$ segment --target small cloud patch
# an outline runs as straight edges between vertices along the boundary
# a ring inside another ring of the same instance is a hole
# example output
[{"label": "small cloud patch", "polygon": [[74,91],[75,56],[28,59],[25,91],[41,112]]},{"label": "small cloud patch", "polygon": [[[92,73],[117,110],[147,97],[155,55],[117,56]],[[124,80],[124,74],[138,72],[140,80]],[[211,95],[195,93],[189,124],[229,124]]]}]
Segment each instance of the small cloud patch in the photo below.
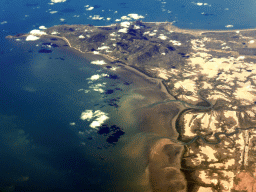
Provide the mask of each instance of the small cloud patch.
[{"label": "small cloud patch", "polygon": [[51,11],[48,13],[53,14],[54,14],[58,12],[59,11]]},{"label": "small cloud patch", "polygon": [[133,19],[138,20],[139,19],[143,19],[144,17],[144,16],[132,13],[127,15]]},{"label": "small cloud patch", "polygon": [[109,120],[108,114],[102,111],[98,110],[95,111],[91,110],[87,110],[83,112],[82,113],[80,119],[83,120],[92,121],[90,125],[89,126],[94,129],[98,129],[98,127],[100,127],[108,118]]},{"label": "small cloud patch", "polygon": [[[90,11],[94,9],[94,7],[89,7],[85,9],[88,11]],[[87,6],[88,6],[88,5],[87,4]]]},{"label": "small cloud patch", "polygon": [[163,34],[161,34],[157,37],[162,40],[166,40],[167,38],[168,37]]},{"label": "small cloud patch", "polygon": [[108,64],[103,60],[95,60],[97,61],[92,61],[91,64],[100,65]]},{"label": "small cloud patch", "polygon": [[61,3],[66,2],[66,0],[51,0],[52,3]]},{"label": "small cloud patch", "polygon": [[44,26],[40,26],[39,29],[48,29]]},{"label": "small cloud patch", "polygon": [[89,18],[91,18],[93,20],[101,20],[105,17],[101,17],[100,15],[95,15],[93,16],[89,16]]},{"label": "small cloud patch", "polygon": [[227,25],[224,27],[228,28],[232,28],[234,26],[232,25]]},{"label": "small cloud patch", "polygon": [[125,33],[129,32],[128,31],[128,29],[126,28],[121,28],[123,29],[119,29],[118,32]]},{"label": "small cloud patch", "polygon": [[38,37],[33,35],[29,35],[26,37],[26,41],[35,41],[41,38]]},{"label": "small cloud patch", "polygon": [[193,4],[197,6],[207,6],[211,7],[211,5],[207,3],[197,2],[190,2]]},{"label": "small cloud patch", "polygon": [[90,81],[98,80],[103,77],[109,76],[106,74],[100,74],[102,75],[96,74],[96,75],[92,75],[89,79],[88,77],[87,80],[92,80]]},{"label": "small cloud patch", "polygon": [[40,36],[43,35],[47,35],[47,33],[36,29],[35,29],[31,31],[30,32],[31,35],[36,35]]},{"label": "small cloud patch", "polygon": [[84,39],[85,37],[82,35],[79,36],[80,39]]}]

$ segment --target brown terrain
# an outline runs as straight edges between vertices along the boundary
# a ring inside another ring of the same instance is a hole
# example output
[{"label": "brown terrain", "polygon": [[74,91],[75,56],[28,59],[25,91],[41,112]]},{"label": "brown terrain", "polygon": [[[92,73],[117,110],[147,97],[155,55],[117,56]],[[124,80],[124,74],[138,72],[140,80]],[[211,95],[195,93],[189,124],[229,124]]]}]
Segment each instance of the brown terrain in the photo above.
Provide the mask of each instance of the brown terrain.
[{"label": "brown terrain", "polygon": [[[179,137],[177,142],[184,144],[175,144],[169,139],[160,139],[151,147],[148,159],[149,163],[147,170],[153,191],[180,191],[197,192],[246,191],[251,192],[256,191],[255,177],[256,173],[256,132],[255,128],[256,118],[256,42],[255,38],[256,30],[252,29],[248,30],[208,31],[179,29],[169,23],[144,23],[137,21],[135,22],[124,22],[103,27],[96,27],[89,25],[67,25],[55,26],[44,30],[46,35],[31,34],[37,36],[43,36],[53,43],[58,42],[60,38],[65,41],[68,47],[72,47],[81,52],[103,55],[111,60],[113,64],[122,64],[127,65],[151,77],[163,80],[169,93],[184,106],[184,110],[179,114],[178,118],[174,118],[175,122],[169,122],[164,118],[165,123],[174,125]],[[8,36],[17,39],[26,37],[28,35]],[[174,154],[180,161],[170,159]]]}]

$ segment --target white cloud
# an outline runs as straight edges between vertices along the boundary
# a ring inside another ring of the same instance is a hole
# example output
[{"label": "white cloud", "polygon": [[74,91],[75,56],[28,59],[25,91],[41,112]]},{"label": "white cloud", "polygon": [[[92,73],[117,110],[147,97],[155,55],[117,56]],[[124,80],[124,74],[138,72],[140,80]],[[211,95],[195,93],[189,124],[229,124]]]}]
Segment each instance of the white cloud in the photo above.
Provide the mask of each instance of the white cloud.
[{"label": "white cloud", "polygon": [[114,32],[109,35],[111,36],[116,36],[116,33]]},{"label": "white cloud", "polygon": [[140,26],[134,25],[134,29],[140,29]]},{"label": "white cloud", "polygon": [[92,85],[91,85],[88,87],[94,91],[102,93],[105,91],[100,87],[105,87],[105,83],[102,84],[100,83]]},{"label": "white cloud", "polygon": [[211,7],[211,5],[207,3],[197,2],[198,3],[192,2],[191,3],[195,4],[193,5],[202,6],[207,6]]},{"label": "white cloud", "polygon": [[178,41],[174,40],[170,40],[171,43],[172,41],[173,45],[181,46],[180,45],[182,44]]},{"label": "white cloud", "polygon": [[82,35],[80,35],[79,38],[84,39],[82,38],[86,38]]},{"label": "white cloud", "polygon": [[121,28],[123,29],[119,29],[118,32],[125,33],[129,32],[128,31],[128,29],[126,28]]},{"label": "white cloud", "polygon": [[93,54],[99,54],[101,53],[97,51],[93,51]]},{"label": "white cloud", "polygon": [[93,16],[94,17],[90,16],[92,19],[93,20],[101,20],[105,17],[100,17],[100,15],[95,15]]},{"label": "white cloud", "polygon": [[116,21],[125,20],[132,20],[132,19],[136,20],[144,18],[144,16],[133,13],[130,14],[126,15],[128,16],[122,16],[121,19],[116,19]]},{"label": "white cloud", "polygon": [[87,110],[83,112],[82,113],[80,119],[84,120],[88,120],[88,121],[92,119],[93,117],[93,111],[91,110]]},{"label": "white cloud", "polygon": [[148,34],[150,36],[155,36],[157,34],[155,33],[152,32],[152,33],[149,31],[146,32],[144,32],[143,35],[147,35]]},{"label": "white cloud", "polygon": [[66,20],[64,18],[60,18],[60,21],[63,22]]},{"label": "white cloud", "polygon": [[232,25],[227,25],[224,27],[228,28],[232,28],[234,26]]},{"label": "white cloud", "polygon": [[44,26],[40,26],[39,29],[48,29]]},{"label": "white cloud", "polygon": [[108,64],[103,60],[95,60],[97,61],[92,61],[91,64],[101,65]]},{"label": "white cloud", "polygon": [[47,33],[36,29],[33,30],[29,32],[31,33],[29,34],[34,35],[40,36],[43,35],[47,35]]},{"label": "white cloud", "polygon": [[166,40],[167,38],[167,36],[165,36],[162,34],[161,34],[157,37],[163,40]]},{"label": "white cloud", "polygon": [[104,74],[98,75],[100,74],[93,75],[89,78],[87,78],[87,80],[96,81],[94,80],[99,80],[100,78],[108,76],[109,75],[102,73]]},{"label": "white cloud", "polygon": [[130,13],[132,14],[128,14],[128,16],[136,20],[139,19],[145,18],[144,17],[144,16],[136,14]]},{"label": "white cloud", "polygon": [[126,28],[130,26],[131,23],[127,21],[126,22],[122,22],[120,23],[121,27],[126,27]]},{"label": "white cloud", "polygon": [[115,71],[120,68],[118,67],[113,67],[111,68],[110,69],[110,70]]},{"label": "white cloud", "polygon": [[7,22],[8,21],[4,21],[0,23],[1,24],[6,24]]},{"label": "white cloud", "polygon": [[84,113],[83,111],[80,118],[83,120],[92,121],[90,120],[95,119],[91,122],[90,127],[96,129],[97,129],[97,127],[101,126],[108,118],[109,120],[108,114],[99,110],[97,110],[94,112],[91,110],[86,110]]},{"label": "white cloud", "polygon": [[89,7],[85,9],[88,11],[90,11],[94,9],[94,7]]},{"label": "white cloud", "polygon": [[122,16],[121,19],[124,20],[131,20],[133,19],[128,16]]},{"label": "white cloud", "polygon": [[66,2],[66,0],[51,0],[52,3],[59,3]]},{"label": "white cloud", "polygon": [[54,14],[58,12],[59,11],[51,11],[48,13],[53,14]]},{"label": "white cloud", "polygon": [[58,32],[54,31],[50,34],[54,35],[59,34]]},{"label": "white cloud", "polygon": [[98,80],[100,77],[100,75],[99,74],[91,76],[90,80]]},{"label": "white cloud", "polygon": [[78,90],[79,92],[82,91],[85,93],[89,93],[90,91],[91,90],[80,89]]},{"label": "white cloud", "polygon": [[39,37],[33,35],[29,35],[26,37],[26,41],[34,41],[40,39]]},{"label": "white cloud", "polygon": [[103,50],[111,48],[108,46],[101,46],[103,47],[98,47],[98,50]]}]

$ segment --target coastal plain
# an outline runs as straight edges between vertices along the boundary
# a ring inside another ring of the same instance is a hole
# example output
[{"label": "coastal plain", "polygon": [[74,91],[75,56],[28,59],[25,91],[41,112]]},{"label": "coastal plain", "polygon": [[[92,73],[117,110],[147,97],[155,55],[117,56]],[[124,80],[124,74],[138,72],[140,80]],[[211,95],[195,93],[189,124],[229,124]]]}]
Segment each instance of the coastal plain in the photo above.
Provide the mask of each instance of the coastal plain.
[{"label": "coastal plain", "polygon": [[[254,29],[243,30],[209,31],[180,29],[167,22],[158,23],[132,22],[127,21],[107,26],[77,25],[64,25],[54,26],[44,30],[34,30],[27,34],[22,34],[6,37],[18,41],[22,39],[32,41],[40,39],[46,42],[45,47],[42,52],[50,52],[54,46],[70,47],[84,54],[95,64],[104,66],[108,64],[122,68],[115,71],[126,77],[136,79],[137,75],[145,79],[144,87],[149,84],[155,85],[157,92],[150,89],[145,89],[134,91],[140,95],[148,96],[151,101],[151,106],[145,106],[140,102],[136,103],[128,97],[120,102],[124,104],[131,103],[134,108],[127,114],[135,118],[139,125],[140,131],[153,134],[159,137],[155,142],[149,142],[147,153],[147,163],[144,174],[140,178],[140,185],[147,191],[184,191],[194,192],[245,191],[252,192],[256,187],[256,161],[255,157],[256,147],[256,115],[256,42],[254,38],[256,33]],[[123,149],[123,156],[134,153],[135,156],[143,150],[139,145],[143,141],[138,141],[135,135],[134,140]],[[153,95],[159,92],[157,96]]]}]

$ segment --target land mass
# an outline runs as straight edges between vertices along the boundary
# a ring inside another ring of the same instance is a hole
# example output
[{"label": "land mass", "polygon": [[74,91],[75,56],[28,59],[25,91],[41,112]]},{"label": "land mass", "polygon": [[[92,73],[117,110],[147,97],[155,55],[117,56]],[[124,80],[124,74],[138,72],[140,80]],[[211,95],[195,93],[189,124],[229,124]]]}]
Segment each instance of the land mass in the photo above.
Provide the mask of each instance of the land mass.
[{"label": "land mass", "polygon": [[[159,23],[147,23],[139,21],[133,22],[123,22],[106,26],[78,25],[63,25],[51,27],[42,31],[33,31],[28,34],[21,34],[14,36],[6,36],[14,39],[39,37],[48,39],[48,47],[58,44],[59,39],[65,41],[61,45],[71,47],[83,53],[90,53],[96,55],[101,55],[111,60],[113,64],[123,64],[134,68],[151,77],[161,79],[172,96],[186,107],[176,119],[176,129],[179,134],[179,141],[185,146],[184,155],[180,155],[181,161],[178,166],[185,176],[187,181],[187,189],[181,188],[177,191],[201,192],[222,191],[251,191],[256,190],[256,147],[256,132],[255,128],[256,118],[256,44],[255,36],[256,29],[218,31],[192,30],[180,29],[167,22]],[[151,161],[167,158],[156,152],[158,156],[154,156]],[[157,148],[166,154],[160,142],[152,150]],[[156,186],[152,191],[163,191]],[[166,191],[173,191],[169,187]],[[169,140],[162,143],[171,143]],[[47,48],[43,51],[47,52]]]}]

